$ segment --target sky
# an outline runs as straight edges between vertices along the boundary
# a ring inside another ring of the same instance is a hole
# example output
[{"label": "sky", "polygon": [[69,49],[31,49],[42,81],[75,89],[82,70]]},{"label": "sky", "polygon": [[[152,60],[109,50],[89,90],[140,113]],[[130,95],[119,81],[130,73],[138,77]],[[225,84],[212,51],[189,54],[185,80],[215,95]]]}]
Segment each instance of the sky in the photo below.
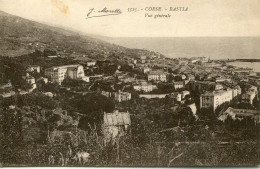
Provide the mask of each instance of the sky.
[{"label": "sky", "polygon": [[[249,36],[260,36],[260,0],[185,0],[0,0],[0,10],[15,15],[32,20],[52,25],[61,26],[69,28],[90,34],[114,37],[194,37],[215,37],[232,36],[236,37]],[[123,14],[117,15],[91,18],[86,19],[88,11],[93,7],[97,12],[105,7],[108,9],[120,9]],[[170,14],[171,18],[149,18],[145,17],[145,12],[153,15],[160,14]],[[188,7],[188,11],[176,12],[168,12],[170,7]],[[145,7],[162,7],[162,9],[168,9],[167,11],[145,11]],[[141,11],[136,12],[127,12],[127,8],[136,8]]]}]

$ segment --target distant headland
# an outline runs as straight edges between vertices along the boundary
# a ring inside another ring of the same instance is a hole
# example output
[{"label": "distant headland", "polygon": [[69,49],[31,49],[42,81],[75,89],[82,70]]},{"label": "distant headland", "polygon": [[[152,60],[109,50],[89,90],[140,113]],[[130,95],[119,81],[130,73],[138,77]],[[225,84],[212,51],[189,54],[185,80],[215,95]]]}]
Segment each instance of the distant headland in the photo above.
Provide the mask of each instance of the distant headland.
[{"label": "distant headland", "polygon": [[260,62],[260,59],[237,59],[234,61],[245,62]]}]

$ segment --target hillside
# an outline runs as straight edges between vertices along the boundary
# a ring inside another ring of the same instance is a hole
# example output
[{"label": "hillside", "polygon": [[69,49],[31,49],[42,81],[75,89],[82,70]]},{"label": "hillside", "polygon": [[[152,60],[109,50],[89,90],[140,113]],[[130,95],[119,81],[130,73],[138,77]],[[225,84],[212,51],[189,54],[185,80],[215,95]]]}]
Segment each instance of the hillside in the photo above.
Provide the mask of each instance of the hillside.
[{"label": "hillside", "polygon": [[56,51],[58,54],[68,56],[80,56],[84,55],[90,59],[100,59],[118,55],[126,57],[134,57],[141,53],[144,54],[150,53],[150,51],[144,50],[134,50],[106,42],[95,38],[71,31],[39,23],[8,14],[4,12],[0,11],[0,55],[5,56],[19,56],[25,54],[31,53],[37,49],[42,51],[45,49]]}]

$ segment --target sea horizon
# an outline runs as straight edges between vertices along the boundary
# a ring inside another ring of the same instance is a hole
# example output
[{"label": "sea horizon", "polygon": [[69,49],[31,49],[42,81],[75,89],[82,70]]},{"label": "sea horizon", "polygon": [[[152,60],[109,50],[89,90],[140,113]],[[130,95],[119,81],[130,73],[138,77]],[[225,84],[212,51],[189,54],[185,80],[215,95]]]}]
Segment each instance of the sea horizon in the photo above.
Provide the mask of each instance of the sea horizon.
[{"label": "sea horizon", "polygon": [[260,44],[260,37],[115,37],[98,37],[101,39],[108,42],[130,48],[139,49],[145,49],[160,53],[170,58],[180,58],[203,57],[208,57],[213,60],[234,59],[259,59],[260,55],[260,49],[257,44]]}]

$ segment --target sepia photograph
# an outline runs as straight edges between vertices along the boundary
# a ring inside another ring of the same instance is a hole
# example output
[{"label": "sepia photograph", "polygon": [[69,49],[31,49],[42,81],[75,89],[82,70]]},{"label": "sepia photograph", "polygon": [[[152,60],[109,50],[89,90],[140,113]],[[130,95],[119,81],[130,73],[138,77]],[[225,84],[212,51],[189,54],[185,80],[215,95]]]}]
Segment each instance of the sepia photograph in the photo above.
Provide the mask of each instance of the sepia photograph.
[{"label": "sepia photograph", "polygon": [[82,0],[0,0],[0,167],[165,167],[260,167],[260,102],[259,98],[260,80],[260,0]]}]

